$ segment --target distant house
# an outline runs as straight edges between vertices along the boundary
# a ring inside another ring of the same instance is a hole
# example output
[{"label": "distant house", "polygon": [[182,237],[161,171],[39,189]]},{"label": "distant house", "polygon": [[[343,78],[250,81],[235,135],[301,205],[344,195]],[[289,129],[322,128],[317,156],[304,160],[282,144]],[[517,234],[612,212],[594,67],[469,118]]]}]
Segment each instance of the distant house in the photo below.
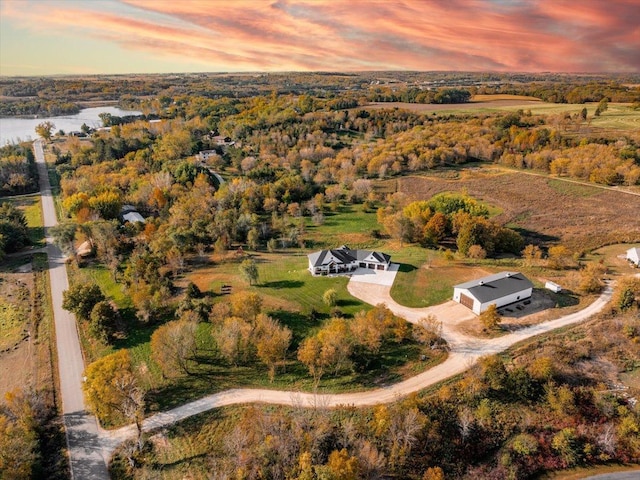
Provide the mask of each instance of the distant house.
[{"label": "distant house", "polygon": [[121,207],[121,214],[123,223],[129,222],[130,223],[145,223],[144,217],[137,211],[135,206],[126,204]]},{"label": "distant house", "polygon": [[319,251],[308,255],[309,267],[309,271],[314,275],[322,275],[351,272],[359,268],[365,268],[375,270],[388,270],[391,263],[389,255],[379,252],[367,250],[353,250],[344,245],[336,249]]},{"label": "distant house", "polygon": [[139,212],[133,211],[134,212],[130,212],[123,214],[123,220],[126,224],[126,222],[133,223],[145,223],[145,220]]},{"label": "distant house", "polygon": [[205,162],[212,156],[217,156],[218,154],[216,150],[203,150],[198,153],[198,157],[200,161]]},{"label": "distant house", "polygon": [[640,267],[640,248],[636,247],[627,250],[626,255],[627,260],[633,264],[637,267]]},{"label": "distant house", "polygon": [[467,282],[454,286],[454,294],[453,299],[457,302],[467,307],[478,315],[487,309],[490,305],[495,304],[497,308],[516,302],[530,298],[532,294],[533,286],[532,282],[519,272],[502,272]]}]

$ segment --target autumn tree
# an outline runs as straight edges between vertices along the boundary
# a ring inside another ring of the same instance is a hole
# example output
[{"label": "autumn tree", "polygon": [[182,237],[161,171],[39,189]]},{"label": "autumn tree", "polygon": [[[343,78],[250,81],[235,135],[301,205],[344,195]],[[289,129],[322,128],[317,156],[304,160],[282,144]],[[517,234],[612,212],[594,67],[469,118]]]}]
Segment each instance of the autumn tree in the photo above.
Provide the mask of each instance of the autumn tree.
[{"label": "autumn tree", "polygon": [[442,322],[438,320],[436,316],[431,314],[426,317],[420,319],[417,323],[413,325],[412,334],[415,340],[424,345],[430,346],[438,344],[441,340],[442,332],[443,329]]},{"label": "autumn tree", "polygon": [[239,269],[241,276],[251,285],[257,284],[259,279],[259,274],[256,262],[252,259],[247,259],[241,262]]},{"label": "autumn tree", "polygon": [[323,295],[323,301],[327,306],[332,307],[336,305],[337,297],[337,292],[335,289],[331,288],[331,289],[326,290]]},{"label": "autumn tree", "polygon": [[314,381],[314,387],[317,387],[324,373],[328,363],[322,354],[322,342],[315,336],[304,339],[298,348],[297,355],[298,360],[306,366]]},{"label": "autumn tree", "polygon": [[263,301],[261,297],[256,293],[248,291],[241,291],[231,295],[229,299],[230,309],[231,315],[241,318],[248,322],[253,323],[262,310]]},{"label": "autumn tree", "polygon": [[479,319],[482,324],[486,330],[493,330],[499,325],[501,321],[501,317],[498,311],[496,304],[490,304],[487,309],[480,314]]},{"label": "autumn tree", "polygon": [[82,320],[89,320],[92,311],[96,304],[105,300],[105,297],[98,285],[94,283],[84,284],[78,283],[73,285],[67,290],[63,292],[63,308],[74,313]]},{"label": "autumn tree", "polygon": [[140,424],[144,409],[144,391],[139,385],[133,369],[129,350],[123,349],[106,356],[90,364],[85,371],[85,381],[82,386],[89,409],[95,413],[104,425],[116,424],[124,420],[133,421],[138,425],[139,433],[141,428]]},{"label": "autumn tree", "polygon": [[38,135],[45,140],[48,141],[51,139],[52,133],[55,128],[55,124],[49,121],[46,121],[39,124],[35,127],[35,131],[37,135]]},{"label": "autumn tree", "polygon": [[239,317],[234,316],[225,318],[212,331],[212,335],[221,356],[229,363],[236,366],[241,362],[246,362],[252,357],[253,349],[252,335],[253,331],[252,325],[247,321]]},{"label": "autumn tree", "polygon": [[167,323],[158,328],[151,336],[151,357],[160,367],[164,377],[170,377],[185,374],[191,374],[189,366],[196,352],[196,333],[197,325],[194,321],[176,320]]},{"label": "autumn tree", "polygon": [[39,461],[39,441],[37,432],[38,424],[37,413],[32,396],[20,391],[10,391],[5,394],[5,403],[0,405],[0,477],[4,479],[28,480],[32,478],[33,472]]},{"label": "autumn tree", "polygon": [[283,363],[292,338],[292,331],[286,327],[281,325],[275,320],[261,313],[256,320],[256,328],[254,334],[254,340],[258,357],[268,368],[270,381],[274,380],[277,366]]},{"label": "autumn tree", "polygon": [[538,264],[542,257],[542,252],[538,245],[528,244],[522,252],[523,262],[525,266],[534,266]]},{"label": "autumn tree", "polygon": [[602,264],[598,263],[590,263],[580,270],[580,275],[579,290],[584,293],[599,293],[605,285],[602,278],[606,271],[606,267]]}]

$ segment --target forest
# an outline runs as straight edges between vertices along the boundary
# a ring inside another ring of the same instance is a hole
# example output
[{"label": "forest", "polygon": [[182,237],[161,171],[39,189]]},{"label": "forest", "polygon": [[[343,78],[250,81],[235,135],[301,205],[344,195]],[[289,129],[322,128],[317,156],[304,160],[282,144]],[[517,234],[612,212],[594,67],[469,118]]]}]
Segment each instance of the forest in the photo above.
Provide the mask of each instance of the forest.
[{"label": "forest", "polygon": [[[310,252],[345,237],[355,247],[388,246],[403,260],[413,255],[475,268],[517,267],[559,276],[573,287],[557,307],[582,305],[602,290],[606,266],[587,257],[605,242],[581,249],[538,231],[499,221],[500,208],[460,189],[416,198],[400,188],[401,180],[415,176],[446,181],[466,175],[519,172],[575,181],[590,188],[610,187],[638,193],[640,182],[640,137],[638,132],[599,127],[614,106],[635,116],[640,95],[634,76],[606,77],[372,72],[360,74],[157,75],[26,79],[1,79],[2,115],[48,114],[51,108],[80,108],[84,102],[107,101],[144,112],[141,117],[103,118],[104,128],[83,139],[52,132],[46,143],[50,174],[58,189],[62,220],[50,233],[70,258],[71,284],[64,297],[64,307],[77,315],[89,363],[84,391],[89,405],[105,427],[137,423],[147,415],[205,394],[242,385],[341,391],[408,377],[446,359],[447,347],[433,318],[412,326],[383,306],[368,306],[347,295],[345,284],[324,279],[311,288],[293,276]],[[602,392],[603,374],[587,370],[582,362],[601,357],[621,371],[634,369],[638,361],[640,285],[634,281],[619,284],[611,306],[584,330],[573,329],[551,337],[545,345],[527,344],[506,355],[487,357],[469,371],[439,387],[393,404],[367,409],[226,408],[123,446],[111,467],[115,478],[151,478],[165,468],[176,478],[215,472],[215,478],[347,479],[352,478],[530,478],[544,471],[611,462],[639,462],[640,416],[626,398]],[[372,102],[467,105],[476,94],[529,95],[552,103],[585,105],[576,112],[537,113],[529,104],[511,111],[422,112],[400,107],[370,108]],[[0,150],[0,196],[27,193],[36,189],[33,155],[28,145],[8,145]],[[0,244],[7,253],[26,245],[25,220],[7,203],[2,205]],[[640,241],[640,225],[632,225],[623,233],[612,227],[613,243]],[[284,264],[290,279],[266,279],[266,261]],[[206,272],[217,269],[235,291],[228,296],[217,283],[202,280]],[[331,230],[339,218],[357,223],[360,232]],[[504,333],[497,320],[477,329],[486,337]],[[293,300],[295,289],[302,289],[311,300],[302,306]],[[144,221],[125,221],[125,213],[138,212]]]}]

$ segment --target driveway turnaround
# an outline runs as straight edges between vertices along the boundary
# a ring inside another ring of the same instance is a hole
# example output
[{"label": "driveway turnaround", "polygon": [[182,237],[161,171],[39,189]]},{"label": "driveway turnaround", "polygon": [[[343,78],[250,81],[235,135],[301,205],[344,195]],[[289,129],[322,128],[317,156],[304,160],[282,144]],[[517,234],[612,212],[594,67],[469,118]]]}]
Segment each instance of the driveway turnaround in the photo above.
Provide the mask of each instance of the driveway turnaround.
[{"label": "driveway turnaround", "polygon": [[84,363],[79,341],[75,316],[62,308],[62,292],[68,288],[68,278],[63,254],[52,242],[49,232],[50,228],[58,224],[41,140],[36,140],[33,145],[37,164],[42,202],[43,216],[47,246],[48,262],[52,304],[54,317],[62,409],[71,468],[71,475],[73,480],[97,479],[109,479],[106,463],[107,458],[103,457],[99,435],[99,429],[95,418],[86,412],[82,388],[82,376],[84,369]]}]

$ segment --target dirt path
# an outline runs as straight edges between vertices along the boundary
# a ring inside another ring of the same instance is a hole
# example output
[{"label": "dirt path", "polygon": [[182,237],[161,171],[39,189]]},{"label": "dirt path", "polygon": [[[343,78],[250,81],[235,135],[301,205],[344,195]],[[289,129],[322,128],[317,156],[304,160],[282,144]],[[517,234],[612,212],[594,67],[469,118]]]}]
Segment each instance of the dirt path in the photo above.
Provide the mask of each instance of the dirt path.
[{"label": "dirt path", "polygon": [[[143,430],[148,431],[167,426],[191,416],[224,406],[239,404],[258,403],[327,408],[341,405],[364,406],[393,402],[404,396],[427,388],[466,370],[482,356],[500,352],[525,339],[585,320],[601,310],[611,298],[613,288],[609,284],[597,300],[581,311],[545,323],[524,328],[518,331],[498,338],[487,340],[468,337],[455,331],[455,326],[469,316],[468,310],[461,311],[454,302],[427,308],[413,309],[399,305],[389,296],[390,287],[363,283],[350,282],[348,287],[351,294],[364,301],[374,304],[385,303],[395,313],[415,322],[427,314],[436,315],[443,323],[444,334],[450,343],[451,351],[446,361],[416,376],[395,384],[369,391],[338,394],[319,394],[259,389],[234,389],[207,396],[174,409],[151,416],[143,422]],[[135,426],[128,426],[117,430],[100,432],[101,444],[104,456],[110,456],[119,443],[135,435]]]}]

